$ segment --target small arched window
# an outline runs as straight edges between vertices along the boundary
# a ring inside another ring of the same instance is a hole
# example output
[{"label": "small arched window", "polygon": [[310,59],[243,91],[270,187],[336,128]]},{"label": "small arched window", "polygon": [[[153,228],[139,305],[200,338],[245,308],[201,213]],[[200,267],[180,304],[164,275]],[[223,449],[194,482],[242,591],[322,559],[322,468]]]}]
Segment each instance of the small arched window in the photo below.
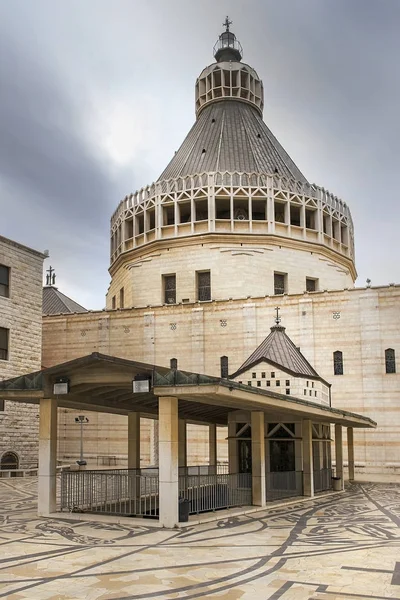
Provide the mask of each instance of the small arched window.
[{"label": "small arched window", "polygon": [[385,363],[386,373],[396,373],[395,354],[395,350],[390,348],[385,350]]},{"label": "small arched window", "polygon": [[335,351],[333,354],[334,371],[334,375],[343,375],[343,353],[340,351]]},{"label": "small arched window", "polygon": [[17,455],[13,452],[5,452],[1,458],[0,465],[1,470],[3,470],[18,469],[19,465],[19,460]]},{"label": "small arched window", "polygon": [[178,362],[176,358],[171,358],[170,361],[170,368],[174,370],[177,370],[178,366]]}]

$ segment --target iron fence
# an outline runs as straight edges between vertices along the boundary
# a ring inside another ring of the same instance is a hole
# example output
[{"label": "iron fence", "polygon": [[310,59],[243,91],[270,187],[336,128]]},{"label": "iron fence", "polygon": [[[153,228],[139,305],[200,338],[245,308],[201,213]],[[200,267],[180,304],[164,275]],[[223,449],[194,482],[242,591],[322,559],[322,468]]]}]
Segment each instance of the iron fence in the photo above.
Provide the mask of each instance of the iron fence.
[{"label": "iron fence", "polygon": [[228,463],[219,463],[215,465],[197,465],[191,466],[179,467],[179,476],[200,476],[204,475],[227,474],[228,472]]},{"label": "iron fence", "polygon": [[224,473],[208,473],[191,475],[187,474],[179,476],[179,492],[180,498],[187,499],[190,503],[189,514],[198,514],[198,513],[239,506],[247,506],[252,504],[252,478],[251,473],[235,474]]},{"label": "iron fence", "polygon": [[266,475],[266,491],[267,501],[272,501],[297,496],[301,496],[303,493],[303,471],[283,471],[281,472],[268,472]]},{"label": "iron fence", "polygon": [[328,490],[332,489],[332,468],[325,468],[318,470],[314,470],[314,491],[319,492]]},{"label": "iron fence", "polygon": [[158,469],[114,469],[107,470],[63,471],[61,475],[61,511],[113,514],[117,515],[150,517],[158,514],[158,492],[159,486]]}]

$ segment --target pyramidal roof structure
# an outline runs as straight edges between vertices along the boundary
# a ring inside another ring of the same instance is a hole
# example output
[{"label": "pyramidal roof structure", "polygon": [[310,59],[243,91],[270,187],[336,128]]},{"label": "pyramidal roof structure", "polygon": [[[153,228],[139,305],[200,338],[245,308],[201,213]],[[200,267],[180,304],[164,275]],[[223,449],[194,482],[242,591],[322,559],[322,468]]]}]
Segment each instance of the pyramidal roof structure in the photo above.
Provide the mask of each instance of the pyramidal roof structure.
[{"label": "pyramidal roof structure", "polygon": [[62,293],[55,287],[51,285],[43,287],[42,315],[46,315],[80,313],[88,312],[86,308],[83,307],[67,296]]},{"label": "pyramidal roof structure", "polygon": [[215,63],[203,70],[196,82],[196,121],[178,150],[158,180],[162,180],[193,175],[197,173],[219,171],[240,172],[275,173],[301,182],[308,183],[304,176],[264,122],[262,116],[264,102],[262,82],[254,69],[242,61],[242,47],[230,29],[229,19],[224,23],[226,30],[220,36],[214,48]]},{"label": "pyramidal roof structure", "polygon": [[308,377],[321,380],[318,374],[288,336],[285,332],[285,327],[277,325],[270,328],[271,332],[267,337],[231,377],[233,378],[257,364],[263,361],[269,362],[276,366],[281,368],[295,376]]}]

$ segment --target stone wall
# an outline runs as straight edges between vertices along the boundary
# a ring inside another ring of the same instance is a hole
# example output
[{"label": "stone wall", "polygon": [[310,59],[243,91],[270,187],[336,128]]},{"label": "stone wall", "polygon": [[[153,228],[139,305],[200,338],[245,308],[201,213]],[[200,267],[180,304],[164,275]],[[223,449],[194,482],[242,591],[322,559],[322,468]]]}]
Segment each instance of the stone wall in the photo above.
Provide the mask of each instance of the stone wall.
[{"label": "stone wall", "polygon": [[[376,431],[355,430],[355,450],[356,462],[360,469],[376,471],[384,467],[389,470],[400,469],[400,325],[399,320],[400,286],[387,286],[303,294],[207,302],[87,313],[79,315],[45,317],[43,321],[43,362],[48,366],[97,351],[125,358],[167,366],[171,357],[178,358],[178,368],[213,375],[220,374],[220,357],[225,354],[229,359],[229,371],[233,374],[269,333],[274,321],[274,307],[279,305],[286,332],[322,378],[332,384],[332,406],[363,414],[379,422]],[[385,351],[388,347],[395,349],[398,359],[397,374],[385,374]],[[333,353],[336,349],[343,352],[344,374],[335,376],[333,370]]]},{"label": "stone wall", "polygon": [[222,238],[210,235],[200,239],[193,238],[159,242],[121,257],[117,266],[112,269],[112,280],[107,296],[107,310],[112,308],[112,298],[115,297],[116,308],[120,308],[120,289],[124,287],[124,307],[136,307],[164,303],[162,275],[176,274],[176,301],[197,301],[196,273],[200,271],[211,271],[211,298],[219,301],[230,298],[241,298],[245,289],[247,296],[274,295],[274,272],[286,274],[286,289],[289,294],[303,293],[306,289],[306,278],[316,279],[316,290],[353,288],[353,273],[350,260],[329,249],[300,241],[271,237],[266,244],[265,237],[240,236],[240,242],[233,236]]},{"label": "stone wall", "polygon": [[[10,268],[10,290],[9,297],[0,297],[0,327],[9,329],[9,353],[8,360],[0,360],[0,379],[5,379],[41,369],[42,309],[42,273],[44,256],[40,253],[25,247],[0,236],[0,264]],[[19,467],[24,468],[37,465],[38,459],[38,407],[34,405],[4,401],[4,411],[0,411],[0,456],[9,451],[16,453],[19,458]]]}]

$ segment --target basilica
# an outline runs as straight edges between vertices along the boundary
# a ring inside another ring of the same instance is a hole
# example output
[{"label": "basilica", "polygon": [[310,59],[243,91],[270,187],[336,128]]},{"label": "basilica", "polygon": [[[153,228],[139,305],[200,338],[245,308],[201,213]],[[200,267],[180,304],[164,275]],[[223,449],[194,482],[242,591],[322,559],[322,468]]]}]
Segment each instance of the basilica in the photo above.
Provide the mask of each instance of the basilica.
[{"label": "basilica", "polygon": [[[156,182],[122,198],[111,218],[110,282],[104,311],[87,311],[60,293],[49,279],[45,288],[42,327],[42,372],[21,383],[3,384],[3,395],[13,401],[40,403],[53,448],[43,450],[43,460],[52,464],[52,474],[44,470],[44,513],[54,506],[54,452],[61,463],[79,459],[77,412],[85,419],[85,463],[96,468],[146,469],[160,487],[147,514],[158,511],[165,526],[173,526],[178,519],[174,501],[194,488],[187,478],[207,464],[202,477],[237,477],[222,488],[218,479],[218,501],[232,489],[243,491],[238,503],[261,505],[274,498],[331,489],[333,473],[341,480],[371,473],[400,474],[400,381],[395,359],[400,347],[399,306],[399,285],[355,287],[356,273],[353,221],[348,203],[308,180],[263,120],[264,87],[255,69],[243,61],[243,50],[227,19],[213,50],[214,61],[201,72],[195,83],[195,123]],[[78,474],[64,474],[65,507],[87,504],[90,500],[73,496]],[[133,514],[144,514],[143,483],[135,482]],[[193,512],[199,512],[199,502],[209,507],[209,486],[203,482],[201,499],[191,500]],[[184,489],[178,481],[178,469],[186,469]]]}]

